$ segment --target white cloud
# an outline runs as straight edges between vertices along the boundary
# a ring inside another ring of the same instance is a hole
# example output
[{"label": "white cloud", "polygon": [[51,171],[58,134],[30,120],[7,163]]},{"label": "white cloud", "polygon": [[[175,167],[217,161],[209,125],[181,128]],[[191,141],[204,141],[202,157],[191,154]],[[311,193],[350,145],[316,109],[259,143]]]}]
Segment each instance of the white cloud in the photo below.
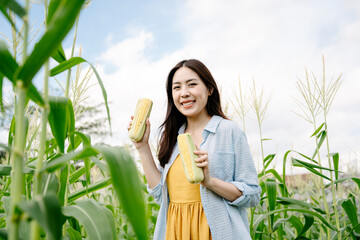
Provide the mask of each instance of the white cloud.
[{"label": "white cloud", "polygon": [[[127,141],[126,132],[126,125],[135,108],[137,98],[148,97],[154,99],[154,106],[152,114],[152,132],[154,133],[163,120],[166,106],[165,83],[168,72],[176,63],[184,58],[197,58],[203,61],[209,68],[227,96],[231,96],[239,73],[244,84],[250,86],[253,76],[259,89],[264,88],[267,95],[272,92],[273,96],[263,128],[264,136],[274,140],[265,143],[267,153],[278,151],[280,162],[285,151],[292,147],[311,155],[314,145],[309,137],[314,129],[308,124],[291,112],[296,106],[292,98],[300,96],[295,87],[296,78],[305,79],[305,66],[320,78],[322,71],[322,54],[325,54],[328,79],[343,73],[343,83],[329,115],[329,131],[332,151],[339,151],[345,159],[350,149],[356,152],[360,151],[354,144],[360,142],[359,115],[358,80],[360,72],[360,35],[358,30],[360,26],[360,8],[352,8],[357,1],[335,2],[331,3],[323,1],[273,1],[269,2],[249,1],[192,0],[187,2],[179,12],[179,17],[173,16],[179,22],[168,22],[179,26],[184,42],[184,46],[179,46],[177,51],[163,55],[160,59],[154,60],[145,53],[157,40],[149,30],[134,30],[133,36],[115,43],[99,56],[99,73],[103,77],[110,101],[115,142]],[[248,120],[248,137],[255,155],[259,155],[258,130],[254,121]]]}]

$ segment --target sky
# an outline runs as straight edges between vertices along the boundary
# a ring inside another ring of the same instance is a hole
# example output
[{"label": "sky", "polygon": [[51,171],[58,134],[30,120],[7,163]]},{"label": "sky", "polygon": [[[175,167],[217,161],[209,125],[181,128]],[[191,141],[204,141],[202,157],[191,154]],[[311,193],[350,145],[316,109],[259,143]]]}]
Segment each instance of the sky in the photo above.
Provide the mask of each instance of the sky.
[{"label": "sky", "polygon": [[[327,83],[341,75],[342,82],[327,117],[330,152],[340,153],[340,169],[345,171],[356,168],[360,170],[360,166],[357,162],[360,157],[360,99],[359,95],[360,57],[360,3],[356,0],[297,0],[293,1],[277,0],[266,1],[222,0],[207,0],[167,1],[163,0],[145,1],[105,1],[93,0],[89,6],[81,12],[76,43],[76,55],[81,45],[82,57],[95,64],[105,86],[109,102],[113,135],[101,140],[108,144],[121,145],[129,143],[126,127],[134,110],[138,99],[144,97],[152,99],[154,103],[150,119],[151,123],[151,142],[156,144],[158,129],[164,119],[166,106],[165,82],[168,73],[175,64],[184,59],[196,58],[200,60],[209,68],[221,90],[223,105],[229,105],[228,113],[242,128],[242,123],[234,114],[234,109],[230,103],[234,98],[239,79],[247,96],[254,80],[257,92],[264,91],[264,100],[270,99],[262,129],[263,138],[272,139],[264,142],[264,155],[276,153],[275,166],[280,169],[285,151],[292,149],[308,155],[312,154],[315,148],[314,139],[310,137],[314,130],[312,125],[293,112],[301,112],[294,99],[302,99],[295,83],[299,80],[306,81],[305,68],[318,79],[322,79],[323,57],[324,55]],[[259,130],[254,112],[250,110],[247,116],[245,130],[257,169],[261,170],[261,154],[259,136]],[[34,23],[33,29],[42,24],[42,6],[34,3],[30,17]],[[88,89],[89,105],[102,101],[101,91],[98,85]],[[71,49],[73,30],[65,40],[63,44],[68,56]],[[4,19],[0,18],[0,31],[7,33]],[[317,127],[323,122],[323,118],[319,117]],[[37,85],[41,88],[41,81],[36,81]]]}]

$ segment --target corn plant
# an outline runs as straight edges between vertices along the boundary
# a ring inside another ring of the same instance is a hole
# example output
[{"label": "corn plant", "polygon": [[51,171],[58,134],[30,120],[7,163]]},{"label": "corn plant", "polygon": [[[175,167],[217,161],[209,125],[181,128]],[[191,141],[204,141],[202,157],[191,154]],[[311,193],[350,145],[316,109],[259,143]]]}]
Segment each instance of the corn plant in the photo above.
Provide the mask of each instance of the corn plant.
[{"label": "corn plant", "polygon": [[[29,43],[29,23],[28,14],[30,10],[29,0],[25,0],[25,7],[14,0],[0,0],[0,10],[12,27],[14,43],[11,52],[5,42],[0,40],[0,82],[1,110],[3,105],[2,84],[5,78],[13,84],[15,97],[15,111],[10,125],[8,143],[1,143],[0,147],[7,152],[7,162],[0,165],[0,237],[7,239],[61,239],[65,237],[72,239],[81,239],[85,237],[92,239],[118,239],[119,234],[116,216],[118,216],[111,205],[105,199],[101,200],[96,192],[110,186],[117,204],[126,215],[138,240],[147,238],[147,215],[143,192],[143,184],[133,159],[126,148],[100,145],[92,145],[90,136],[76,130],[74,107],[69,95],[71,68],[81,63],[89,64],[97,79],[102,91],[110,125],[110,117],[106,92],[101,79],[94,66],[88,61],[80,57],[74,57],[74,51],[68,59],[63,50],[62,41],[76,24],[73,48],[74,49],[78,22],[80,12],[88,2],[67,0],[57,0],[45,1],[44,32],[31,50]],[[64,96],[49,96],[48,89],[51,80],[63,72],[67,72],[65,92]],[[43,91],[41,94],[33,83],[34,78],[42,67],[44,70]],[[35,127],[28,117],[29,109],[35,109],[41,116],[40,123]],[[102,173],[102,178],[94,180],[91,175],[91,171],[96,168]],[[17,59],[17,45],[22,46],[21,61]],[[51,58],[56,61],[56,66],[51,68],[49,63]],[[21,21],[22,27],[18,28],[17,19]]]},{"label": "corn plant", "polygon": [[[261,153],[263,166],[258,175],[260,185],[262,189],[260,204],[249,212],[249,220],[252,239],[360,239],[359,211],[360,181],[356,174],[350,175],[345,175],[339,170],[340,154],[331,152],[328,144],[324,145],[328,136],[328,125],[326,118],[341,82],[341,75],[327,85],[325,75],[325,62],[323,57],[323,75],[320,82],[314,74],[310,75],[306,69],[306,81],[298,80],[297,87],[302,98],[295,100],[302,112],[297,114],[313,125],[313,134],[309,137],[315,144],[315,150],[310,154],[305,154],[295,150],[288,150],[283,157],[283,170],[281,175],[275,168],[270,168],[270,163],[274,160],[275,154],[269,154],[265,157],[263,149],[263,141],[268,140],[262,137],[262,125],[270,98],[264,101],[263,92],[257,93],[253,79],[253,86],[250,90],[250,103],[255,113],[260,133]],[[292,176],[286,174],[286,166],[289,159],[292,167],[306,169],[309,173],[305,175],[306,179],[297,178],[296,183],[289,182]],[[322,155],[324,151],[328,160],[328,166],[324,167]],[[242,98],[245,94],[242,91],[236,99]],[[232,106],[242,108],[239,103]],[[318,124],[320,118],[324,123]],[[241,109],[236,110],[241,113]],[[331,197],[332,201],[327,200]]]}]

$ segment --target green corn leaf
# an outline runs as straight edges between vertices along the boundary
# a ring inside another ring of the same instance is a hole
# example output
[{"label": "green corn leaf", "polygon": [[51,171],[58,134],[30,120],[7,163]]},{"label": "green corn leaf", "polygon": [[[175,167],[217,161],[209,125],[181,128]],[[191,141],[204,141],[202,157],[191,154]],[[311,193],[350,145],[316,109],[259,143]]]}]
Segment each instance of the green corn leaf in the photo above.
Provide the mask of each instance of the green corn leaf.
[{"label": "green corn leaf", "polygon": [[31,83],[27,91],[27,97],[29,97],[32,101],[38,105],[38,106],[43,107],[45,106],[45,103],[41,95],[34,85]]},{"label": "green corn leaf", "polygon": [[54,174],[50,173],[48,174],[44,174],[42,178],[42,187],[43,191],[42,191],[44,195],[51,192],[51,193],[55,194],[58,192],[59,186],[59,181],[57,177]]},{"label": "green corn leaf", "polygon": [[[99,161],[101,160],[96,157],[92,156],[90,156],[91,161],[95,163],[100,169],[103,173],[105,173],[110,174],[109,166],[108,165],[106,161]],[[105,176],[104,174],[102,175]]]},{"label": "green corn leaf", "polygon": [[46,20],[47,25],[49,25],[53,17],[61,2],[61,0],[50,0],[48,7],[47,19]]},{"label": "green corn leaf", "polygon": [[19,3],[14,0],[0,0],[0,6],[1,6],[6,9],[7,8],[14,12],[17,15],[21,18],[22,18],[26,15],[26,11]]},{"label": "green corn leaf", "polygon": [[43,168],[42,171],[45,171],[52,172],[66,164],[68,161],[73,160],[75,161],[76,160],[82,159],[86,157],[95,156],[99,153],[93,149],[94,148],[88,147],[81,151],[68,153],[61,156],[49,162],[45,163]]},{"label": "green corn leaf", "polygon": [[56,51],[55,49],[55,51],[51,56],[53,59],[59,63],[61,63],[65,61],[66,61],[66,57],[62,46],[61,44]]},{"label": "green corn leaf", "polygon": [[305,223],[303,228],[299,234],[298,233],[297,239],[299,239],[301,235],[305,234],[308,229],[313,225],[314,221],[314,217],[311,215],[307,214],[303,214],[305,219]]},{"label": "green corn leaf", "polygon": [[[74,149],[71,145],[71,143],[68,147],[66,152],[68,152],[68,153],[72,151],[77,149],[80,145],[82,142],[82,140],[80,136],[76,135],[74,137]],[[72,134],[70,133],[69,135],[71,136]]]},{"label": "green corn leaf", "polygon": [[351,178],[358,186],[360,190],[360,178]]},{"label": "green corn leaf", "polygon": [[125,148],[116,148],[104,146],[96,146],[95,148],[101,153],[108,164],[114,188],[120,201],[120,203],[129,219],[138,238],[139,239],[147,239],[147,228],[146,211],[143,193],[142,192],[142,184],[140,180],[137,168],[131,156]]},{"label": "green corn leaf", "polygon": [[277,197],[278,202],[279,204],[288,205],[292,204],[293,205],[306,209],[313,209],[322,214],[323,214],[327,213],[322,209],[315,206],[304,201],[301,201],[296,199],[284,197]]},{"label": "green corn leaf", "polygon": [[264,168],[264,169],[268,169],[267,168],[274,158],[276,154],[269,154],[268,156],[264,158],[263,163],[265,164],[266,162],[266,164]]},{"label": "green corn leaf", "polygon": [[312,164],[304,162],[294,158],[292,158],[292,162],[293,166],[302,167],[303,167],[317,175],[331,181],[332,180],[328,177],[315,170],[314,168],[318,168],[327,170],[331,171],[335,171],[334,170],[327,168],[321,167],[317,165]]},{"label": "green corn leaf", "polygon": [[6,230],[7,229],[0,228],[0,239],[8,239],[8,234]]},{"label": "green corn leaf", "polygon": [[106,240],[117,239],[116,234],[114,218],[110,210],[105,207],[100,205],[99,203],[92,199],[85,199],[80,201],[76,202],[76,204],[64,207],[63,210],[64,215],[69,217],[73,217],[79,221],[84,227],[89,239],[96,239],[100,240],[102,239]]},{"label": "green corn leaf", "polygon": [[310,196],[310,197],[316,205],[320,205],[319,201],[312,196]]},{"label": "green corn leaf", "polygon": [[[83,166],[81,167],[75,171],[71,173],[70,177],[69,178],[69,184],[72,184],[76,182],[81,176],[85,174],[85,166]],[[90,165],[90,169],[91,168],[96,165],[95,164],[95,163],[92,162]]]},{"label": "green corn leaf", "polygon": [[8,79],[14,84],[15,84],[14,78],[14,74],[18,67],[18,65],[17,63],[10,53],[7,47],[6,43],[1,40],[0,41],[0,63],[1,61],[0,68],[0,72]]},{"label": "green corn leaf", "polygon": [[69,152],[73,150],[77,149],[77,148],[82,142],[84,147],[88,147],[91,146],[91,139],[90,135],[89,135],[76,131],[68,133],[70,134],[68,135],[71,136],[75,135],[74,138],[75,143],[74,148],[76,149],[73,149],[73,146],[69,145],[67,152]]},{"label": "green corn leaf", "polygon": [[261,196],[263,196],[264,195],[266,191],[266,187],[264,182],[262,180],[259,184],[260,188],[261,186],[262,191],[260,195]]},{"label": "green corn leaf", "polygon": [[69,226],[66,230],[67,234],[66,234],[69,238],[71,240],[81,240],[83,239],[80,233],[74,229],[70,227]]},{"label": "green corn leaf", "polygon": [[[303,228],[303,225],[300,219],[297,217],[293,215],[292,216],[287,218],[281,218],[276,220],[278,221],[275,222],[273,231],[275,232],[277,230],[281,227],[281,224],[288,223],[289,223],[296,229],[297,233],[300,233]],[[284,239],[283,237],[280,239]],[[292,233],[291,235],[293,235]],[[295,236],[294,237],[295,239]]]},{"label": "green corn leaf", "polygon": [[[71,101],[69,98],[68,103],[67,111],[68,115],[68,126],[67,133],[74,132],[75,130],[75,116],[73,106]],[[74,135],[69,135],[70,143],[72,149],[75,149],[75,139]]]},{"label": "green corn leaf", "polygon": [[310,137],[312,137],[318,134],[318,133],[322,128],[325,124],[325,122],[321,124]]},{"label": "green corn leaf", "polygon": [[66,164],[60,171],[60,182],[59,191],[57,195],[58,198],[62,206],[64,205],[66,196],[67,186],[69,171],[69,164]]},{"label": "green corn leaf", "polygon": [[292,212],[305,213],[311,215],[315,217],[319,220],[325,225],[331,229],[335,231],[336,231],[336,227],[334,226],[330,223],[324,218],[319,214],[310,210],[305,209],[293,208],[288,208],[284,209],[277,209],[273,211],[268,212],[261,214],[259,218],[258,217],[254,223],[254,229],[257,229],[260,223],[262,223],[269,215],[282,212]]},{"label": "green corn leaf", "polygon": [[[0,73],[2,74],[10,81],[15,85],[16,85],[15,79],[14,76],[19,66],[15,60],[11,55],[5,43],[1,40],[0,41]],[[32,84],[31,83],[27,91],[27,96],[34,102],[40,106],[44,106],[44,101],[34,85]]]},{"label": "green corn leaf", "polygon": [[4,109],[2,96],[3,82],[4,75],[1,73],[0,74],[0,110],[3,114],[5,110]]},{"label": "green corn leaf", "polygon": [[[358,217],[357,214],[356,208],[353,203],[350,199],[347,199],[342,201],[341,206],[345,211],[353,227],[357,226],[359,223]],[[356,232],[360,233],[360,227]]]},{"label": "green corn leaf", "polygon": [[2,206],[5,212],[7,218],[10,214],[10,207],[11,197],[9,196],[3,196],[1,200],[3,205]]},{"label": "green corn leaf", "polygon": [[106,178],[95,183],[89,185],[83,188],[77,190],[71,193],[68,198],[68,202],[70,203],[80,198],[81,197],[93,192],[104,188],[110,185],[112,182],[110,178]]},{"label": "green corn leaf", "polygon": [[1,163],[0,168],[0,176],[9,176],[11,172],[12,167],[8,165],[2,165]]},{"label": "green corn leaf", "polygon": [[11,149],[8,145],[2,144],[0,142],[0,147],[4,149],[10,154],[11,153]]},{"label": "green corn leaf", "polygon": [[18,74],[18,79],[22,80],[25,86],[29,86],[33,78],[40,69],[45,62],[50,58],[59,47],[62,41],[71,29],[74,24],[77,17],[85,0],[79,0],[75,1],[71,0],[65,0],[60,3],[52,17],[47,27],[46,31],[39,41],[35,46],[33,50],[30,54],[21,68]]},{"label": "green corn leaf", "polygon": [[54,239],[61,239],[62,235],[62,226],[65,222],[65,217],[61,212],[61,208],[60,204],[58,200],[54,194],[48,194],[29,201],[22,201],[18,206],[21,210],[27,213],[31,218],[36,220],[39,224],[46,232],[48,237]]},{"label": "green corn leaf", "polygon": [[[277,185],[275,181],[271,181],[269,178],[265,183],[267,196],[269,208],[270,212],[271,211],[275,210],[276,202],[277,187],[275,186]],[[273,226],[274,217],[273,213],[272,215],[270,215],[271,226]]]},{"label": "green corn leaf", "polygon": [[[281,184],[283,181],[282,177],[280,176],[278,172],[274,169],[270,169],[266,171],[265,170],[265,174],[271,173]],[[264,175],[263,172],[261,172],[258,174],[258,178],[262,177]]]},{"label": "green corn leaf", "polygon": [[51,130],[52,133],[55,138],[61,152],[64,153],[64,148],[69,119],[68,108],[68,104],[69,98],[65,97],[54,97],[50,96],[49,99],[50,111],[48,117],[49,123]]},{"label": "green corn leaf", "polygon": [[281,224],[286,223],[288,222],[289,218],[281,218],[277,219],[273,226],[273,232],[277,231],[281,225]]},{"label": "green corn leaf", "polygon": [[283,179],[275,169],[270,169],[265,172],[266,174],[271,173],[279,182],[279,184],[278,184],[281,191],[281,195],[284,197],[287,197],[288,195],[288,190],[286,185],[287,184],[283,182]]},{"label": "green corn leaf", "polygon": [[298,235],[300,233],[303,228],[303,225],[300,219],[297,217],[293,215],[290,217],[289,218],[289,224],[290,222],[292,226],[296,229]]},{"label": "green corn leaf", "polygon": [[73,133],[77,135],[75,136],[79,136],[81,139],[83,143],[84,147],[88,147],[91,146],[91,136],[87,134],[82,133],[78,131],[76,131]]},{"label": "green corn leaf", "polygon": [[36,128],[34,132],[30,138],[30,139],[27,143],[27,145],[26,150],[30,150],[30,148],[34,140],[37,135],[38,131],[40,127],[40,123]]},{"label": "green corn leaf", "polygon": [[305,166],[311,168],[315,168],[331,171],[336,171],[336,170],[329,168],[324,167],[317,165],[305,162],[295,158],[292,158],[293,164],[294,165],[298,166],[302,167],[300,166]]},{"label": "green corn leaf", "polygon": [[81,63],[85,62],[87,61],[80,57],[74,57],[70,59],[62,62],[57,66],[50,70],[50,75],[51,77],[63,72]]},{"label": "green corn leaf", "polygon": [[317,164],[318,164],[318,162],[312,158],[309,157],[304,154],[300,153],[301,152],[293,151],[295,152],[301,156]]},{"label": "green corn leaf", "polygon": [[330,156],[332,157],[334,166],[335,174],[335,180],[338,180],[338,175],[340,174],[338,174],[339,158],[339,154],[337,153],[331,153]]},{"label": "green corn leaf", "polygon": [[[11,172],[12,166],[8,165],[4,165],[0,164],[0,176],[10,176]],[[34,173],[34,169],[30,168],[24,166],[23,169],[23,173],[25,174],[29,174],[33,175]]]},{"label": "green corn leaf", "polygon": [[88,62],[92,68],[95,74],[102,91],[103,97],[104,99],[107,112],[108,121],[110,129],[110,133],[112,132],[111,123],[109,107],[108,108],[107,94],[104,86],[99,74],[98,73],[95,67],[89,62]]},{"label": "green corn leaf", "polygon": [[324,131],[321,131],[317,137],[317,138],[321,138],[320,139],[318,143],[317,148],[316,148],[312,157],[313,160],[320,149],[322,145],[324,140],[325,140],[327,134],[326,130],[322,130]]},{"label": "green corn leaf", "polygon": [[8,145],[10,146],[14,145],[13,144],[15,133],[15,117],[14,115],[11,121],[10,128],[8,134]]},{"label": "green corn leaf", "polygon": [[0,5],[0,10],[9,23],[11,24],[12,28],[14,28],[17,33],[19,33],[18,29],[16,28],[15,24],[12,20],[8,14],[6,10],[3,6]]},{"label": "green corn leaf", "polygon": [[90,158],[88,157],[86,158],[84,158],[85,174],[86,184],[89,185],[91,180],[90,177],[91,179],[90,174],[90,164],[91,166]]}]

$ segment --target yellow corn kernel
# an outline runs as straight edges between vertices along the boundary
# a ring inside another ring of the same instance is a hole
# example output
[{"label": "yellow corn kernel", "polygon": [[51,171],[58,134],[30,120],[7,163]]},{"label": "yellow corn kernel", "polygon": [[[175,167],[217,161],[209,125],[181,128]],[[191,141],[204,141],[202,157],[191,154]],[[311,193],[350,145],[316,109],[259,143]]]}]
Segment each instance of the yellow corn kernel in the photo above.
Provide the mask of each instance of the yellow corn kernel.
[{"label": "yellow corn kernel", "polygon": [[131,127],[129,131],[129,135],[130,139],[136,142],[140,141],[142,139],[145,132],[146,126],[146,120],[150,115],[151,110],[152,108],[152,104],[153,104],[152,100],[145,98],[141,98],[143,99],[139,99],[136,108],[134,116]]},{"label": "yellow corn kernel", "polygon": [[180,156],[181,157],[185,175],[188,181],[195,184],[202,182],[204,178],[203,169],[196,166],[196,162],[194,161],[199,157],[193,152],[196,148],[192,140],[191,134],[187,133],[183,133],[185,134],[180,134],[177,139],[179,148]]}]

